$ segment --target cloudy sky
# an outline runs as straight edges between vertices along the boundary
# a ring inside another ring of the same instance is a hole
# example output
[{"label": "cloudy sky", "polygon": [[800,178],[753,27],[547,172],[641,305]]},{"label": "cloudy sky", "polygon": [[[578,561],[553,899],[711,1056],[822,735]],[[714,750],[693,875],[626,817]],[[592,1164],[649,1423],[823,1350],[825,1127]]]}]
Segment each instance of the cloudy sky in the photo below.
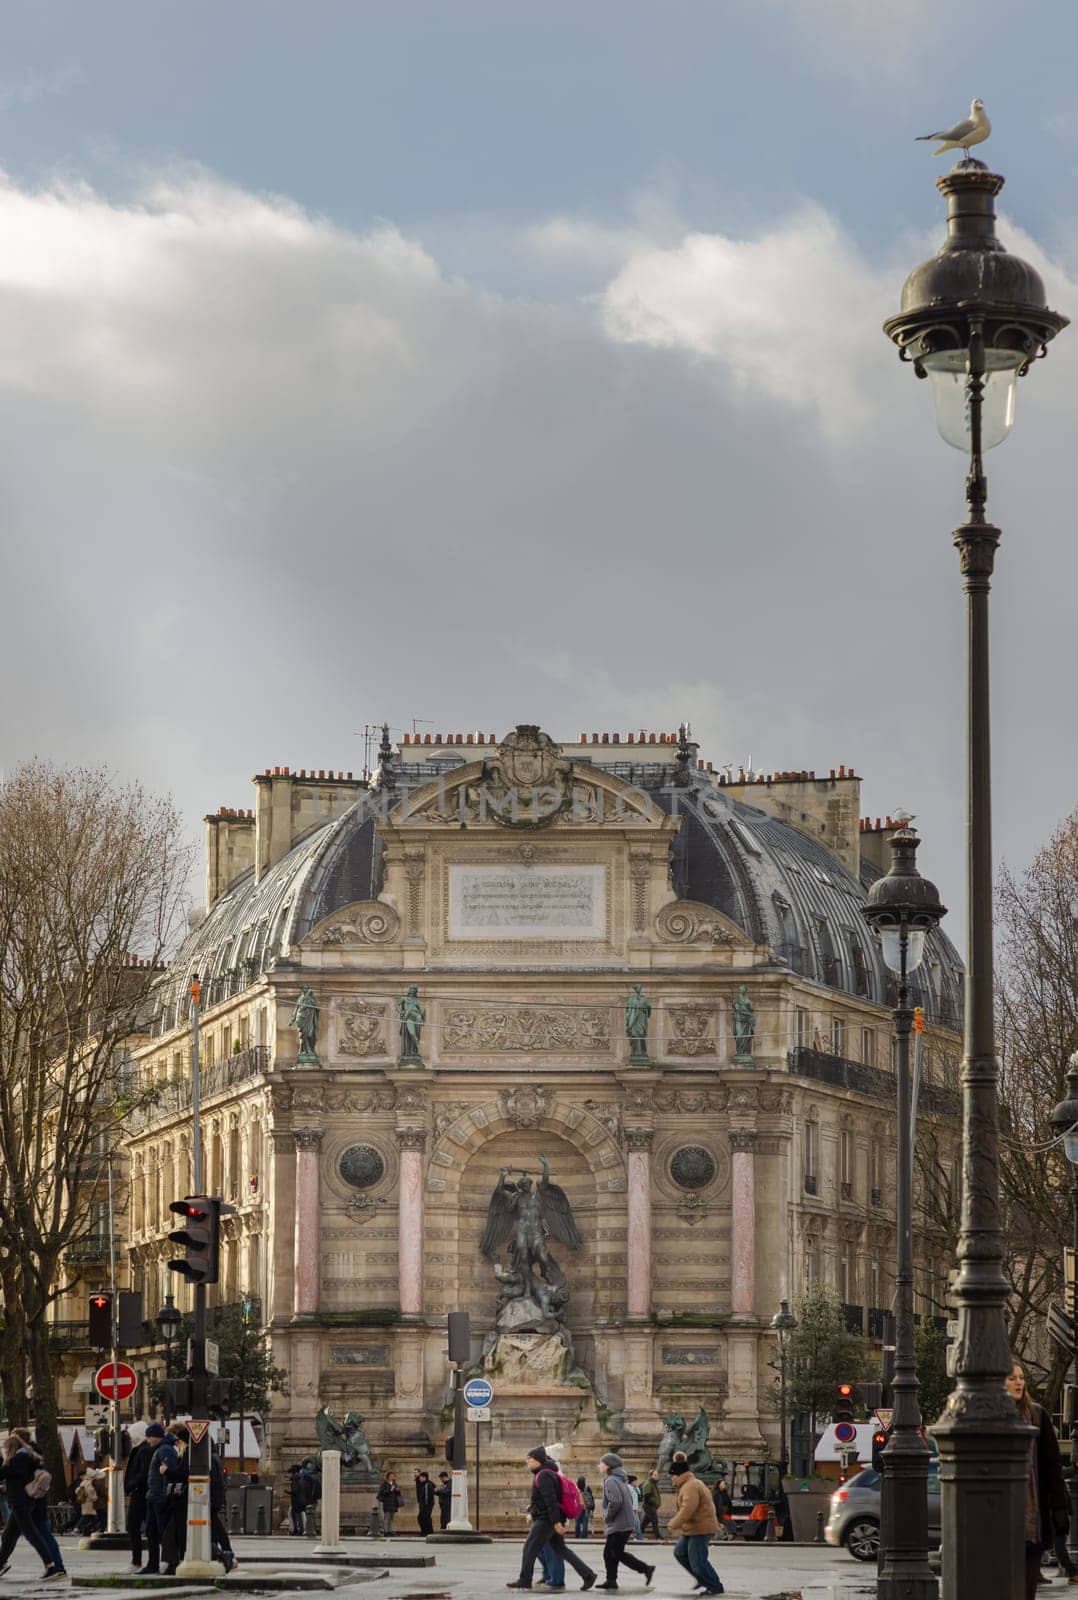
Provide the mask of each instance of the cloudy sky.
[{"label": "cloudy sky", "polygon": [[[175,794],[189,816],[251,801],[250,774],[268,765],[360,768],[365,721],[430,732],[538,721],[556,735],[691,722],[710,759],[769,768],[853,765],[865,775],[864,811],[914,810],[959,938],[962,883],[962,590],[949,532],[962,513],[963,460],[935,435],[927,390],[901,367],[879,330],[907,272],[943,235],[931,147],[912,140],[983,97],[997,128],[984,153],[1005,173],[1006,239],[1044,271],[1051,304],[1078,318],[1078,16],[1071,0],[638,0],[95,0],[56,0],[0,12],[0,460],[6,588],[1,759],[101,760]],[[1015,434],[989,461],[991,509],[1005,531],[994,594],[996,803],[998,851],[1021,865],[1076,800],[1073,460],[1078,337],[1072,329],[1022,385]]]}]

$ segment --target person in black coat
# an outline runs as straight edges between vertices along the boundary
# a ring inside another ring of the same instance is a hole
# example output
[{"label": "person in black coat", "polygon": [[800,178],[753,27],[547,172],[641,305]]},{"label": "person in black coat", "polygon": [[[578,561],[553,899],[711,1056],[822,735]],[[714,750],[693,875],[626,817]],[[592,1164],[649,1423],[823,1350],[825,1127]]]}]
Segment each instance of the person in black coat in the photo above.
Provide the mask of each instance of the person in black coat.
[{"label": "person in black coat", "polygon": [[417,1516],[419,1531],[425,1537],[433,1532],[433,1513],[435,1502],[435,1491],[428,1474],[425,1470],[416,1469],[415,1476],[417,1507]]},{"label": "person in black coat", "polygon": [[40,1467],[40,1460],[13,1431],[4,1442],[0,1474],[10,1508],[9,1516],[0,1539],[0,1574],[8,1569],[13,1548],[21,1534],[42,1559],[46,1576],[58,1575],[65,1569],[55,1566],[52,1556],[34,1521],[31,1498],[27,1493],[27,1486]]},{"label": "person in black coat", "polygon": [[448,1528],[451,1518],[452,1482],[448,1473],[442,1471],[439,1475],[439,1484],[435,1492],[439,1508],[439,1521],[440,1529],[444,1531]]},{"label": "person in black coat", "polygon": [[540,1445],[528,1454],[527,1463],[533,1479],[529,1509],[530,1529],[522,1551],[520,1576],[506,1585],[511,1589],[531,1589],[535,1563],[541,1548],[549,1543],[555,1553],[574,1569],[582,1579],[582,1588],[588,1590],[595,1584],[597,1574],[576,1556],[564,1540],[565,1524],[557,1464],[548,1457],[545,1447]]},{"label": "person in black coat", "polygon": [[394,1533],[394,1520],[403,1503],[403,1496],[394,1471],[388,1470],[377,1492],[377,1500],[381,1509],[383,1533],[385,1537],[392,1537]]},{"label": "person in black coat", "polygon": [[147,1489],[151,1458],[164,1437],[165,1429],[161,1423],[153,1422],[147,1427],[143,1440],[133,1450],[127,1460],[124,1475],[124,1489],[128,1499],[126,1527],[131,1547],[132,1566],[137,1570],[142,1565],[142,1537],[146,1519]]}]

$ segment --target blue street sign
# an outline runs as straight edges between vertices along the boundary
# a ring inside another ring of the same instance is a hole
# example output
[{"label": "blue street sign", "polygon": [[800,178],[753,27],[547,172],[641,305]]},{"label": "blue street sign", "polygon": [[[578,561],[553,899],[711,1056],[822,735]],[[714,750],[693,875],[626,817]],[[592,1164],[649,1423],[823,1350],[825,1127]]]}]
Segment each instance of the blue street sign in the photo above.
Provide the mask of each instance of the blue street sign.
[{"label": "blue street sign", "polygon": [[488,1380],[480,1378],[472,1378],[465,1383],[463,1392],[466,1405],[473,1407],[482,1407],[487,1406],[491,1403],[493,1396],[493,1389],[491,1384]]},{"label": "blue street sign", "polygon": [[841,1422],[835,1425],[835,1438],[841,1444],[855,1443],[857,1435],[855,1426],[851,1423],[847,1422]]}]

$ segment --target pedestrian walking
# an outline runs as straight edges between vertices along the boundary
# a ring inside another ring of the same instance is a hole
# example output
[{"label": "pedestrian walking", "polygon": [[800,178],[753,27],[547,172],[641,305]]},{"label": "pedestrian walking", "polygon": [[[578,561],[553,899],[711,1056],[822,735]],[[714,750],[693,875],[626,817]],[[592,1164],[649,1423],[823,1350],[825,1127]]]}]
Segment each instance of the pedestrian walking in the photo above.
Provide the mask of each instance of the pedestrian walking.
[{"label": "pedestrian walking", "polygon": [[579,1476],[576,1481],[577,1488],[581,1496],[584,1508],[580,1515],[576,1517],[574,1527],[575,1536],[579,1538],[588,1538],[590,1522],[595,1510],[595,1500],[594,1493],[588,1485],[584,1476]]},{"label": "pedestrian walking", "polygon": [[[10,1510],[0,1541],[0,1574],[8,1570],[15,1545],[21,1535],[43,1560],[45,1578],[62,1577],[65,1571],[54,1536],[43,1537],[40,1524],[40,1513],[35,1517],[35,1500],[42,1497],[47,1521],[48,1474],[43,1469],[40,1457],[22,1435],[26,1430],[12,1430],[3,1444],[0,1473]],[[45,1481],[43,1495],[40,1491],[42,1477]]]},{"label": "pedestrian walking", "polygon": [[1025,1600],[1034,1600],[1041,1577],[1040,1561],[1043,1552],[1054,1547],[1057,1530],[1065,1533],[1067,1525],[1066,1487],[1064,1482],[1057,1438],[1047,1413],[1032,1401],[1028,1391],[1022,1366],[1015,1362],[1004,1384],[1023,1417],[1037,1429],[1036,1435],[1030,1442],[1027,1460],[1027,1480],[1024,1527],[1026,1561],[1025,1570]]},{"label": "pedestrian walking", "polygon": [[679,1452],[674,1455],[670,1470],[676,1493],[676,1509],[668,1524],[668,1531],[680,1534],[674,1549],[675,1558],[708,1596],[724,1593],[723,1585],[709,1558],[709,1538],[717,1531],[718,1521],[712,1496],[707,1487],[692,1472],[683,1453]]},{"label": "pedestrian walking", "polygon": [[726,1541],[732,1538],[729,1521],[733,1514],[733,1502],[729,1491],[728,1480],[723,1477],[718,1479],[712,1489],[712,1497],[718,1523],[718,1535],[721,1540]]},{"label": "pedestrian walking", "polygon": [[209,1482],[211,1546],[211,1553],[214,1559],[219,1559],[225,1567],[226,1573],[232,1571],[237,1565],[225,1518],[226,1500],[226,1483],[225,1472],[220,1458],[215,1450],[211,1455]]},{"label": "pedestrian walking", "polygon": [[376,1495],[381,1514],[383,1537],[394,1537],[394,1520],[403,1505],[403,1495],[398,1483],[395,1471],[391,1469],[385,1473]]},{"label": "pedestrian walking", "polygon": [[650,1584],[655,1570],[654,1566],[640,1561],[626,1550],[637,1525],[632,1493],[622,1460],[616,1453],[606,1453],[600,1460],[599,1469],[603,1479],[603,1515],[605,1534],[604,1551],[605,1581],[597,1587],[610,1591],[619,1589],[618,1570],[621,1565],[644,1575],[646,1584]]},{"label": "pedestrian walking", "polygon": [[165,1429],[160,1422],[151,1422],[146,1428],[143,1438],[134,1448],[128,1458],[124,1475],[124,1490],[128,1498],[126,1526],[131,1548],[131,1566],[137,1570],[142,1565],[142,1542],[146,1516],[147,1490],[150,1465],[155,1449],[164,1437]]},{"label": "pedestrian walking", "polygon": [[303,1536],[305,1529],[305,1514],[307,1502],[307,1485],[302,1475],[301,1464],[295,1463],[289,1468],[288,1479],[288,1487],[290,1518],[291,1523],[290,1536]]},{"label": "pedestrian walking", "polygon": [[[189,1467],[187,1453],[190,1443],[189,1432],[181,1423],[172,1427],[175,1440],[175,1461],[169,1463],[163,1475],[167,1483],[166,1508],[161,1545],[161,1556],[165,1563],[163,1572],[173,1576],[186,1551],[187,1526],[187,1494]],[[151,1475],[153,1471],[153,1460],[151,1460]]]},{"label": "pedestrian walking", "polygon": [[421,1535],[427,1536],[433,1533],[433,1514],[435,1503],[435,1490],[426,1470],[415,1469],[415,1477],[418,1527]]},{"label": "pedestrian walking", "polygon": [[439,1484],[435,1492],[439,1511],[439,1526],[442,1531],[447,1529],[451,1520],[452,1482],[448,1473],[443,1471],[439,1473]]},{"label": "pedestrian walking", "polygon": [[394,1520],[403,1503],[403,1496],[398,1484],[395,1471],[390,1469],[386,1473],[379,1487],[376,1497],[381,1510],[383,1537],[394,1537]]},{"label": "pedestrian walking", "polygon": [[79,1509],[79,1519],[77,1525],[77,1531],[80,1536],[88,1536],[96,1530],[97,1494],[95,1476],[92,1468],[87,1466],[76,1483],[74,1490],[74,1496]]},{"label": "pedestrian walking", "polygon": [[540,1550],[549,1544],[555,1554],[570,1565],[582,1579],[581,1589],[588,1590],[595,1584],[597,1574],[566,1545],[564,1537],[567,1513],[563,1510],[558,1469],[555,1461],[549,1458],[545,1446],[539,1445],[527,1456],[527,1465],[533,1476],[528,1512],[530,1527],[522,1552],[519,1576],[505,1585],[512,1590],[530,1590],[536,1561]]},{"label": "pedestrian walking", "polygon": [[652,1468],[640,1488],[640,1513],[644,1534],[650,1527],[656,1540],[661,1542],[662,1536],[659,1520],[659,1513],[661,1505],[661,1491],[659,1486],[657,1468]]}]

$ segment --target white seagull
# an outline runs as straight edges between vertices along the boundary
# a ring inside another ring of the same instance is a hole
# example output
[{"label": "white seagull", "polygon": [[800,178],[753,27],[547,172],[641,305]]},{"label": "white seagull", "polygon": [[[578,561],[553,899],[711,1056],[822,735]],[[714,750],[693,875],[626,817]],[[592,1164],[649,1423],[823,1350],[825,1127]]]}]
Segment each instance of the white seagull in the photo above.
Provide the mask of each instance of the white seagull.
[{"label": "white seagull", "polygon": [[917,137],[921,140],[938,140],[943,141],[933,153],[937,156],[952,149],[961,149],[968,154],[969,146],[985,141],[991,132],[991,126],[981,99],[973,99],[969,118],[961,120],[949,129]]}]

